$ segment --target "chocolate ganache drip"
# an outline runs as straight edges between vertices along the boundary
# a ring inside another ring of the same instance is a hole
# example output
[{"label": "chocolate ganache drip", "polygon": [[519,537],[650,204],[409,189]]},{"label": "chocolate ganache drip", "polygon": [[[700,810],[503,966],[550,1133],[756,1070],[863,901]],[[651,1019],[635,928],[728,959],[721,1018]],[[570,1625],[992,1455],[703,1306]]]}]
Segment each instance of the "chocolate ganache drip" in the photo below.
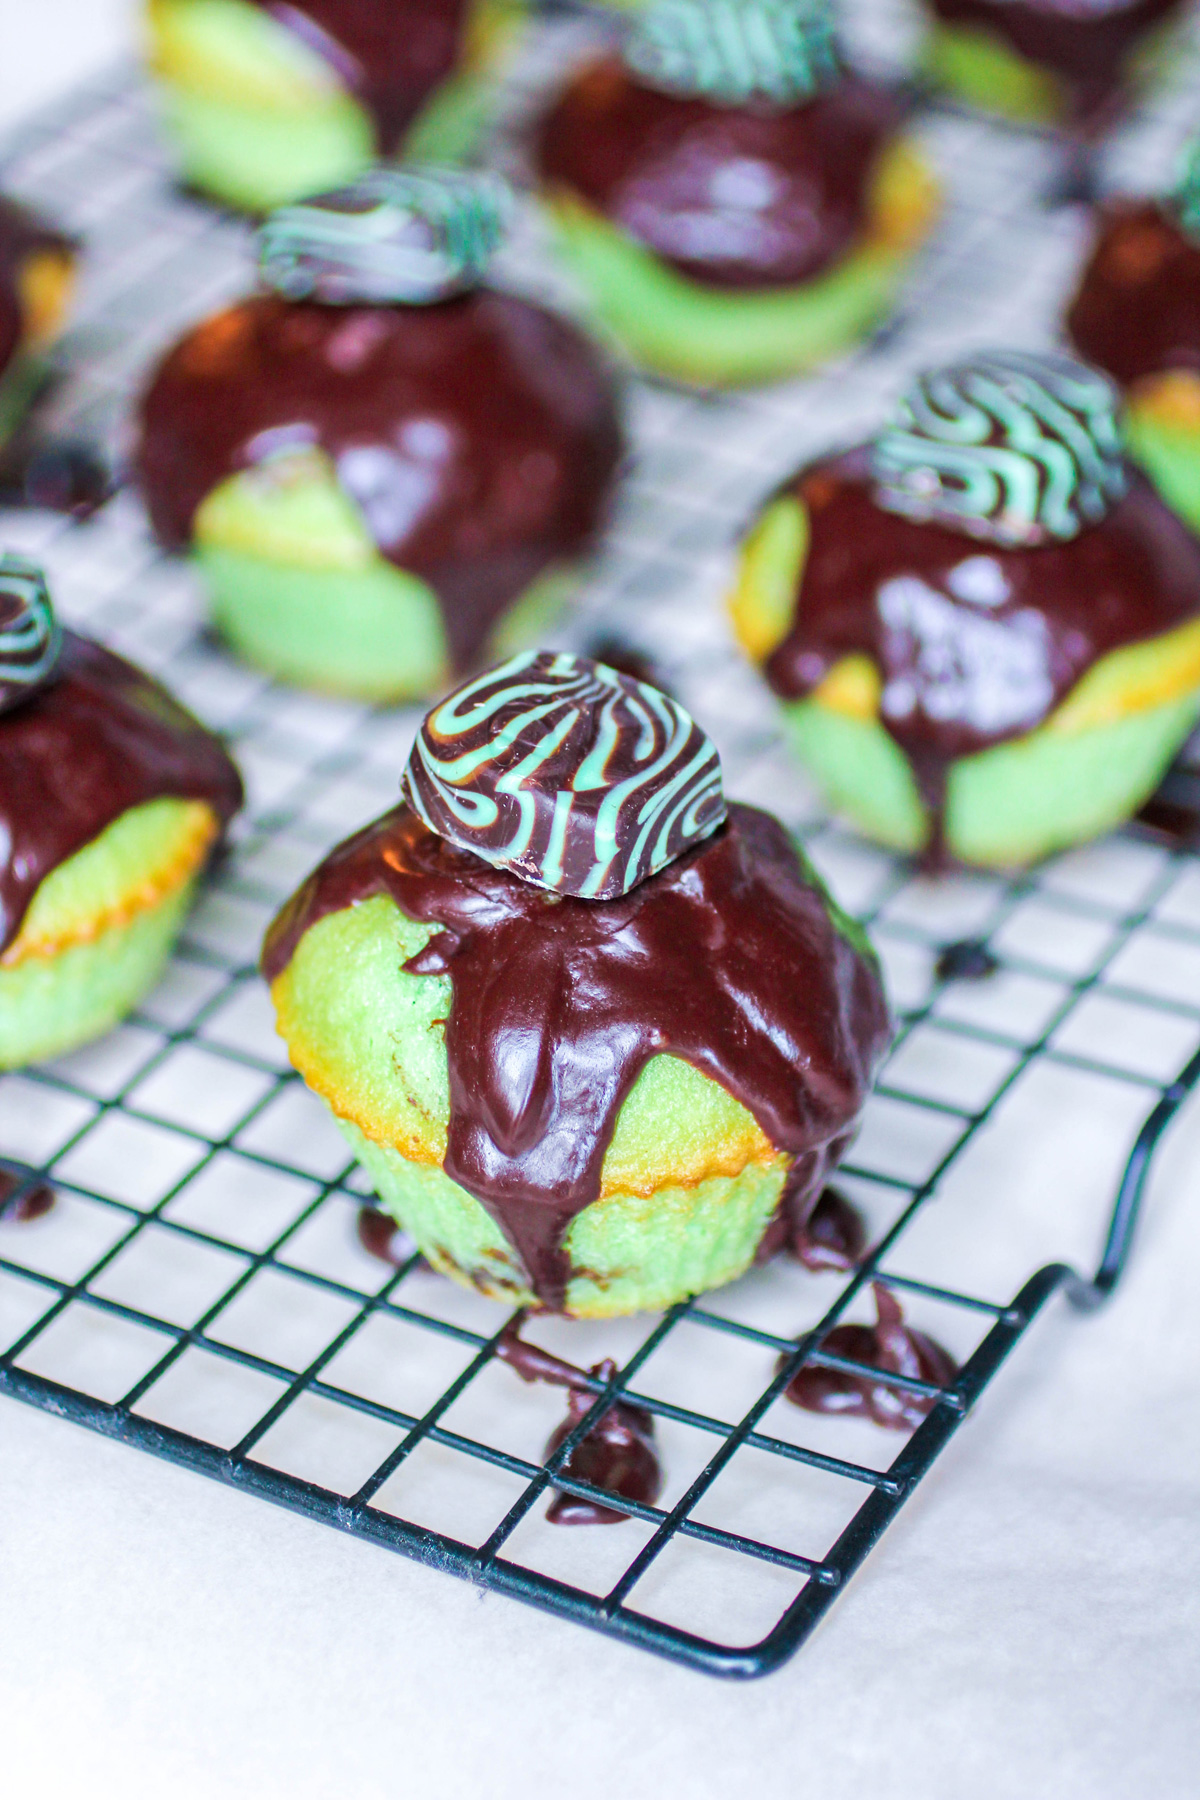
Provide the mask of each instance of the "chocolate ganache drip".
[{"label": "chocolate ganache drip", "polygon": [[884,1283],[872,1284],[878,1321],[874,1326],[851,1324],[836,1326],[821,1346],[823,1353],[863,1365],[859,1370],[831,1368],[818,1363],[805,1363],[785,1390],[785,1397],[797,1406],[813,1412],[865,1418],[888,1429],[912,1430],[922,1423],[936,1404],[936,1396],[900,1387],[885,1379],[890,1375],[920,1381],[937,1388],[948,1388],[959,1372],[957,1363],[938,1342],[906,1324],[900,1302]]},{"label": "chocolate ganache drip", "polygon": [[891,1031],[877,968],[837,927],[824,896],[779,822],[754,808],[731,804],[725,825],[619,899],[595,902],[551,894],[434,835],[408,806],[401,806],[333,852],[288,905],[268,932],[262,967],[271,981],[284,971],[304,933],[323,917],[384,892],[433,935],[406,967],[410,973],[449,975],[453,992],[445,1033],[451,1085],[446,1172],[484,1205],[517,1250],[541,1303],[561,1307],[570,1272],[563,1244],[572,1219],[601,1194],[601,1168],[621,1106],[645,1064],[658,1053],[678,1056],[721,1084],[750,1111],[777,1150],[824,1168],[823,1148],[852,1130]]},{"label": "chocolate ganache drip", "polygon": [[812,279],[854,249],[867,230],[873,178],[882,154],[901,124],[905,108],[897,93],[840,68],[825,7],[760,1],[744,8],[724,0],[684,1],[652,9],[631,37],[625,60],[611,57],[588,66],[569,85],[538,128],[537,160],[542,179],[552,192],[585,202],[690,280],[730,290],[787,287]]},{"label": "chocolate ganache drip", "polygon": [[529,652],[488,671],[456,691],[428,714],[419,733],[402,782],[403,792],[431,830],[484,860],[556,893],[597,901],[620,897],[719,827],[726,815],[716,748],[679,704],[656,689],[588,659],[564,653]]},{"label": "chocolate ganache drip", "polygon": [[472,666],[501,612],[541,576],[586,554],[603,522],[623,448],[614,386],[597,351],[569,322],[514,296],[482,290],[419,306],[328,306],[265,294],[204,321],[166,356],[143,399],[138,469],[154,528],[168,548],[186,548],[200,503],[226,478],[291,452],[324,451],[383,557],[428,582],[441,604],[451,659],[460,672]]},{"label": "chocolate ganache drip", "polygon": [[[162,797],[206,801],[223,827],[243,803],[239,773],[221,745],[155,681],[99,645],[68,631],[62,634],[60,653],[51,673],[16,706],[0,715],[0,954],[12,945],[40,882],[129,809]],[[0,609],[4,606],[4,587],[13,558],[0,567]]]},{"label": "chocolate ganache drip", "polygon": [[[947,768],[954,760],[1023,734],[1043,723],[1092,665],[1116,648],[1166,632],[1200,615],[1200,544],[1137,471],[1119,470],[1100,436],[1092,439],[1093,467],[1074,453],[1075,425],[1058,435],[1048,420],[1015,407],[1009,418],[966,397],[960,417],[947,408],[948,440],[932,429],[923,454],[906,463],[866,445],[822,461],[802,472],[786,490],[803,502],[811,536],[790,631],[765,665],[769,684],[785,699],[807,698],[841,659],[856,654],[870,658],[881,678],[880,718],[912,767],[937,828],[942,816]],[[1107,510],[1098,518],[1100,496],[1107,495]]]},{"label": "chocolate ganache drip", "polygon": [[1200,378],[1200,145],[1198,141],[1187,156],[1175,194],[1163,200],[1122,198],[1111,201],[1100,211],[1097,238],[1066,319],[1069,336],[1081,352],[1125,386],[1177,370]]},{"label": "chocolate ganache drip", "polygon": [[1183,0],[1078,0],[930,0],[935,14],[949,25],[970,28],[1007,42],[1018,55],[1050,71],[1062,84],[1070,110],[1070,123],[1091,136],[1107,128],[1121,110],[1137,48],[1148,35],[1182,9]]},{"label": "chocolate ganache drip", "polygon": [[[655,1504],[663,1484],[663,1472],[658,1456],[652,1415],[644,1408],[623,1399],[614,1401],[571,1451],[561,1469],[564,1476],[647,1506]],[[581,1370],[520,1337],[521,1314],[498,1337],[495,1353],[527,1383],[539,1382],[568,1389],[568,1414],[546,1444],[545,1456],[548,1461],[591,1410],[596,1400],[595,1389]],[[547,1510],[547,1522],[564,1525],[619,1523],[631,1515],[590,1498],[559,1489]],[[607,1385],[616,1374],[616,1363],[607,1358],[590,1370],[594,1381]]]},{"label": "chocolate ganache drip", "polygon": [[454,72],[463,48],[471,0],[251,0],[318,53],[373,116],[379,151],[391,155],[432,91]]}]

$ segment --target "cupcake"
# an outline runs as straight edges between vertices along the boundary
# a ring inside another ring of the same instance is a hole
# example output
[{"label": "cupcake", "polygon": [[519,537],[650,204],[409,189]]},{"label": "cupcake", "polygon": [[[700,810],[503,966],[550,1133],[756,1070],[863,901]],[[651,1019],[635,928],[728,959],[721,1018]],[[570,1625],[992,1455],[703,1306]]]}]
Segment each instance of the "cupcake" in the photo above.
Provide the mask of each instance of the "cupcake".
[{"label": "cupcake", "polygon": [[198,875],[243,798],[238,773],[219,742],[150,678],[97,643],[59,628],[41,573],[17,556],[0,558],[0,1069],[10,1069],[65,1052],[111,1028],[157,980],[188,906]]},{"label": "cupcake", "polygon": [[356,178],[378,157],[406,153],[453,161],[470,149],[484,121],[490,69],[524,10],[524,0],[223,0],[148,0],[151,64],[163,83],[167,122],[188,182],[234,206],[260,212]]},{"label": "cupcake", "polygon": [[1119,382],[1124,394],[1126,430],[1131,454],[1142,464],[1166,499],[1196,531],[1200,531],[1200,141],[1186,160],[1183,179],[1175,193],[1163,200],[1116,199],[1101,209],[1095,244],[1067,316],[1067,330],[1081,353]]},{"label": "cupcake", "polygon": [[1182,10],[1183,0],[1108,0],[1102,4],[1073,4],[1071,0],[928,0],[934,17],[924,48],[924,69],[936,84],[969,104],[1019,122],[1060,127],[1095,138],[1118,118],[1139,78],[1148,71],[1164,36]]},{"label": "cupcake", "polygon": [[41,379],[36,356],[58,336],[67,310],[73,278],[76,246],[73,241],[18,203],[0,195],[0,445],[11,435]]},{"label": "cupcake", "polygon": [[221,631],[245,658],[286,681],[371,700],[393,700],[433,693],[482,660],[536,638],[570,586],[604,519],[623,449],[615,391],[599,355],[574,326],[536,304],[485,286],[485,269],[501,233],[507,188],[492,176],[379,169],[352,187],[273,216],[260,237],[266,291],[204,321],[171,350],[152,378],[142,405],[137,468],[154,527],[165,546],[194,551]]},{"label": "cupcake", "polygon": [[871,836],[899,850],[986,866],[1018,866],[1105,831],[1140,807],[1200,713],[1200,545],[1122,454],[1115,389],[1106,377],[1065,356],[993,352],[920,379],[875,442],[815,462],[770,499],[743,546],[732,608],[735,630],[781,700],[787,735],[833,804]]},{"label": "cupcake", "polygon": [[825,0],[653,0],[632,24],[621,56],[592,62],[576,74],[538,127],[534,152],[538,179],[562,245],[600,317],[639,364],[666,375],[705,384],[761,381],[815,365],[846,348],[889,312],[900,280],[939,208],[936,186],[911,141],[901,133],[903,107],[897,93],[848,71],[840,58]]},{"label": "cupcake", "polygon": [[334,850],[286,906],[267,935],[263,963],[290,1058],[331,1110],[389,1210],[436,1268],[505,1301],[597,1317],[659,1307],[735,1278],[749,1266],[782,1209],[801,1227],[851,1136],[890,1030],[876,963],[855,927],[836,910],[792,840],[770,814],[724,801],[718,753],[683,708],[657,690],[585,658],[541,652],[517,657],[458,688],[425,719],[404,775],[402,804]]}]

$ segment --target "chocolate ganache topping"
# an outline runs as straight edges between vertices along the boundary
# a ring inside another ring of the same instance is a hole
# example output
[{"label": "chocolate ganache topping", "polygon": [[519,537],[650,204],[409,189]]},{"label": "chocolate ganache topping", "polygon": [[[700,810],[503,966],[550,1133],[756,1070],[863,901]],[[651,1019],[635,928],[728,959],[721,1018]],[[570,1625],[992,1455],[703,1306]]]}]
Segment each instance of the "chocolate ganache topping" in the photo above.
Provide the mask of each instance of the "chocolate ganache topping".
[{"label": "chocolate ganache topping", "polygon": [[[653,1416],[644,1408],[621,1398],[613,1402],[568,1455],[560,1471],[565,1477],[644,1505],[653,1505],[661,1492],[664,1476],[657,1452]],[[591,1369],[591,1383],[581,1370],[522,1338],[519,1330],[523,1315],[519,1314],[502,1331],[496,1343],[496,1354],[527,1383],[541,1382],[568,1390],[568,1415],[552,1434],[543,1453],[548,1461],[592,1409],[596,1398],[595,1384],[608,1385],[616,1374],[616,1364],[608,1358]],[[619,1523],[631,1515],[592,1498],[559,1489],[545,1514],[549,1523],[564,1525]]]},{"label": "chocolate ganache topping", "polygon": [[585,657],[533,651],[516,657],[457,689],[428,714],[419,732],[401,785],[405,796],[430,829],[464,850],[552,892],[606,901],[625,894],[721,826],[726,814],[717,749],[680,705],[662,692]]},{"label": "chocolate ganache topping", "polygon": [[871,184],[880,156],[901,123],[904,107],[897,93],[840,69],[828,8],[817,0],[660,0],[630,34],[624,57],[594,62],[576,76],[540,125],[537,148],[540,176],[549,189],[586,203],[691,280],[730,290],[791,286],[814,277],[853,249],[867,226]]},{"label": "chocolate ganache topping", "polygon": [[374,120],[379,151],[391,155],[429,96],[456,69],[463,47],[472,0],[251,0],[323,57],[347,88],[364,105]]},{"label": "chocolate ganache topping", "polygon": [[21,300],[20,283],[22,270],[31,257],[47,251],[67,257],[77,248],[74,241],[56,230],[28,209],[7,197],[0,196],[0,375],[5,370],[20,346],[27,325]]},{"label": "chocolate ganache topping", "polygon": [[386,892],[406,916],[433,928],[427,945],[405,965],[410,974],[449,975],[453,994],[445,1031],[451,1090],[446,1172],[485,1206],[517,1251],[541,1304],[561,1308],[571,1271],[563,1245],[573,1218],[601,1195],[601,1168],[621,1106],[648,1060],[662,1053],[678,1056],[721,1084],[750,1111],[771,1143],[811,1176],[804,1201],[815,1204],[825,1167],[852,1130],[891,1032],[877,967],[838,928],[827,901],[780,823],[754,808],[731,804],[724,826],[620,898],[596,902],[554,895],[438,837],[404,805],[334,850],[283,911],[267,935],[262,966],[269,981],[284,972],[305,932],[327,915]]},{"label": "chocolate ganache topping", "polygon": [[[243,803],[239,774],[221,744],[152,679],[96,643],[64,631],[57,662],[18,704],[0,714],[0,954],[11,946],[41,881],[129,809],[159,798],[175,797],[207,802],[223,827]],[[37,573],[7,557],[0,566],[0,632],[7,598],[15,584],[21,608],[32,605],[40,638],[45,623],[39,605],[42,587],[30,603],[28,583]]]},{"label": "chocolate ganache topping", "polygon": [[326,305],[391,304],[427,304],[481,285],[512,208],[512,193],[503,178],[486,173],[427,168],[376,168],[348,186],[275,211],[259,232],[259,268],[264,284],[289,300],[314,299]]},{"label": "chocolate ganache topping", "polygon": [[1121,110],[1135,53],[1146,36],[1182,9],[1184,0],[929,0],[937,16],[948,25],[972,29],[1006,41],[1019,56],[1046,69],[1062,83],[1070,111],[1069,123],[1090,135],[1103,131]]},{"label": "chocolate ganache topping", "polygon": [[605,516],[623,447],[615,390],[599,354],[575,326],[534,304],[502,293],[478,289],[430,304],[377,307],[289,302],[274,293],[252,298],[201,323],[168,354],[153,377],[142,404],[138,471],[155,530],[166,546],[183,549],[190,542],[196,510],[227,477],[290,452],[318,449],[327,455],[383,557],[427,581],[441,602],[451,659],[460,672],[471,666],[499,615],[540,576],[587,552]]},{"label": "chocolate ganache topping", "polygon": [[[1044,418],[1023,424],[1010,447],[1030,464],[1017,487],[1011,479],[978,489],[979,512],[961,519],[962,492],[951,501],[955,518],[913,518],[889,505],[890,492],[881,487],[876,448],[869,444],[821,461],[801,472],[786,489],[804,504],[811,533],[791,630],[766,663],[768,681],[787,700],[808,697],[840,659],[858,653],[871,659],[881,678],[880,720],[907,756],[937,827],[941,817],[946,771],[955,759],[1028,732],[1044,721],[1093,664],[1122,645],[1160,635],[1200,615],[1200,542],[1172,515],[1139,472],[1127,470],[1123,495],[1110,499],[1104,516],[1084,525],[1082,485],[1069,504],[1046,511],[1053,459],[1047,461]],[[1035,540],[1017,543],[979,536],[999,523],[1019,487],[1036,503],[1019,511]],[[929,466],[944,475],[939,451]]]},{"label": "chocolate ganache topping", "polygon": [[1187,157],[1178,189],[1166,200],[1120,198],[1110,202],[1100,211],[1097,238],[1066,320],[1068,331],[1078,350],[1128,388],[1145,379],[1178,370],[1200,377],[1200,141]]}]

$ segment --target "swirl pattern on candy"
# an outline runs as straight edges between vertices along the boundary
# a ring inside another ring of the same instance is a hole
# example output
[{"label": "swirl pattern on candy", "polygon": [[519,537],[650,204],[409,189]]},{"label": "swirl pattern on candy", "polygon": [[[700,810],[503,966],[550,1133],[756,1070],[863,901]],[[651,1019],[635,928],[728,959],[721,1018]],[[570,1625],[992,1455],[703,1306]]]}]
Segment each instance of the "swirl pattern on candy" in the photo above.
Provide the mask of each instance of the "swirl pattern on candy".
[{"label": "swirl pattern on candy", "polygon": [[1072,540],[1088,525],[1099,523],[1127,490],[1116,387],[1101,373],[1065,355],[1002,351],[981,353],[965,363],[922,376],[902,402],[895,421],[876,438],[872,451],[877,503],[885,509],[924,522],[935,522],[994,543],[1025,547]]},{"label": "swirl pattern on candy", "polygon": [[665,92],[736,106],[758,98],[789,106],[815,94],[838,80],[839,67],[832,15],[824,0],[654,0],[634,27],[625,48],[625,60],[632,71]]},{"label": "swirl pattern on candy", "polygon": [[504,233],[512,204],[511,190],[502,177],[489,173],[436,168],[380,168],[343,188],[280,209],[270,216],[259,232],[259,272],[264,283],[290,301],[315,300],[326,305],[430,304],[480,285]]},{"label": "swirl pattern on candy", "polygon": [[403,790],[422,820],[439,836],[526,881],[559,894],[597,901],[621,897],[718,829],[726,817],[719,756],[713,743],[678,703],[658,690],[583,656],[530,651],[465,683],[430,712],[419,733],[403,778]]},{"label": "swirl pattern on candy", "polygon": [[1200,241],[1200,137],[1190,142],[1184,154],[1180,175],[1173,195],[1176,213],[1183,231],[1194,240]]},{"label": "swirl pattern on candy", "polygon": [[53,674],[61,654],[63,639],[42,571],[23,558],[9,554],[0,559],[0,714],[8,712],[46,685]]}]

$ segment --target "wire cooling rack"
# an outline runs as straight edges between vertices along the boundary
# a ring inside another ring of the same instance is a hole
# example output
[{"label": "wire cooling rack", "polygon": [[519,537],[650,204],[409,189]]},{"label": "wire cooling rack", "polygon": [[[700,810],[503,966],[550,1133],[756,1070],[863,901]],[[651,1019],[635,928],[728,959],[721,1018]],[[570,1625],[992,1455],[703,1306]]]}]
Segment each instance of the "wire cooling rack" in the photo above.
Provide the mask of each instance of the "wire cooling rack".
[{"label": "wire cooling rack", "polygon": [[[595,1325],[534,1319],[525,1334],[580,1365],[612,1355],[619,1371],[554,1459],[542,1458],[562,1397],[520,1384],[494,1353],[506,1310],[428,1273],[413,1255],[391,1268],[362,1250],[353,1225],[366,1191],[329,1119],[286,1066],[253,965],[264,925],[291,888],[333,842],[390,804],[417,719],[276,690],[207,640],[191,573],[153,548],[137,500],[122,492],[87,525],[33,513],[0,515],[2,541],[45,560],[65,614],[149,666],[237,746],[251,801],[161,987],[104,1043],[0,1081],[0,1154],[26,1183],[51,1182],[58,1204],[39,1221],[0,1223],[0,1387],[11,1395],[352,1533],[713,1674],[752,1676],[777,1667],[807,1638],[1041,1308],[1059,1288],[1086,1307],[1115,1284],[1156,1142],[1200,1072],[1200,867],[1187,855],[1128,832],[1011,881],[967,874],[933,885],[826,819],[780,748],[768,698],[733,650],[718,605],[732,538],[757,501],[806,456],[869,427],[911,370],[972,343],[1048,341],[1086,232],[1081,215],[1045,204],[1057,178],[1051,145],[944,111],[929,111],[919,128],[950,189],[947,217],[888,333],[822,377],[725,398],[636,382],[628,395],[636,464],[608,544],[563,642],[624,635],[655,659],[720,742],[732,793],[773,806],[798,830],[842,901],[874,929],[903,1029],[841,1184],[868,1217],[872,1250],[853,1278],[811,1275],[783,1261],[662,1316]],[[247,286],[247,228],[172,189],[146,91],[128,71],[74,96],[8,147],[2,181],[87,237],[85,289],[50,413],[59,428],[120,442],[131,395],[152,357],[180,328]],[[910,1438],[789,1407],[781,1390],[804,1360],[837,1364],[820,1346],[837,1321],[861,1319],[875,1278],[960,1359],[961,1375]],[[654,1414],[668,1481],[659,1507],[623,1503],[620,1527],[554,1528],[543,1517],[550,1484],[588,1492],[560,1472],[573,1444],[617,1391]],[[1194,112],[1200,83],[1192,56],[1180,58],[1173,86],[1114,148],[1108,173],[1136,183],[1161,181]],[[538,34],[508,87],[498,157],[513,163],[521,115],[592,26],[561,20]],[[505,274],[515,287],[572,300],[531,216],[522,217]],[[938,979],[939,947],[965,937],[987,945],[999,968],[979,983]],[[912,20],[892,7],[854,21],[865,51],[883,62],[902,48]],[[1108,1245],[1094,1283],[1075,1276],[1062,1257],[1087,1258],[1132,1143]]]}]

